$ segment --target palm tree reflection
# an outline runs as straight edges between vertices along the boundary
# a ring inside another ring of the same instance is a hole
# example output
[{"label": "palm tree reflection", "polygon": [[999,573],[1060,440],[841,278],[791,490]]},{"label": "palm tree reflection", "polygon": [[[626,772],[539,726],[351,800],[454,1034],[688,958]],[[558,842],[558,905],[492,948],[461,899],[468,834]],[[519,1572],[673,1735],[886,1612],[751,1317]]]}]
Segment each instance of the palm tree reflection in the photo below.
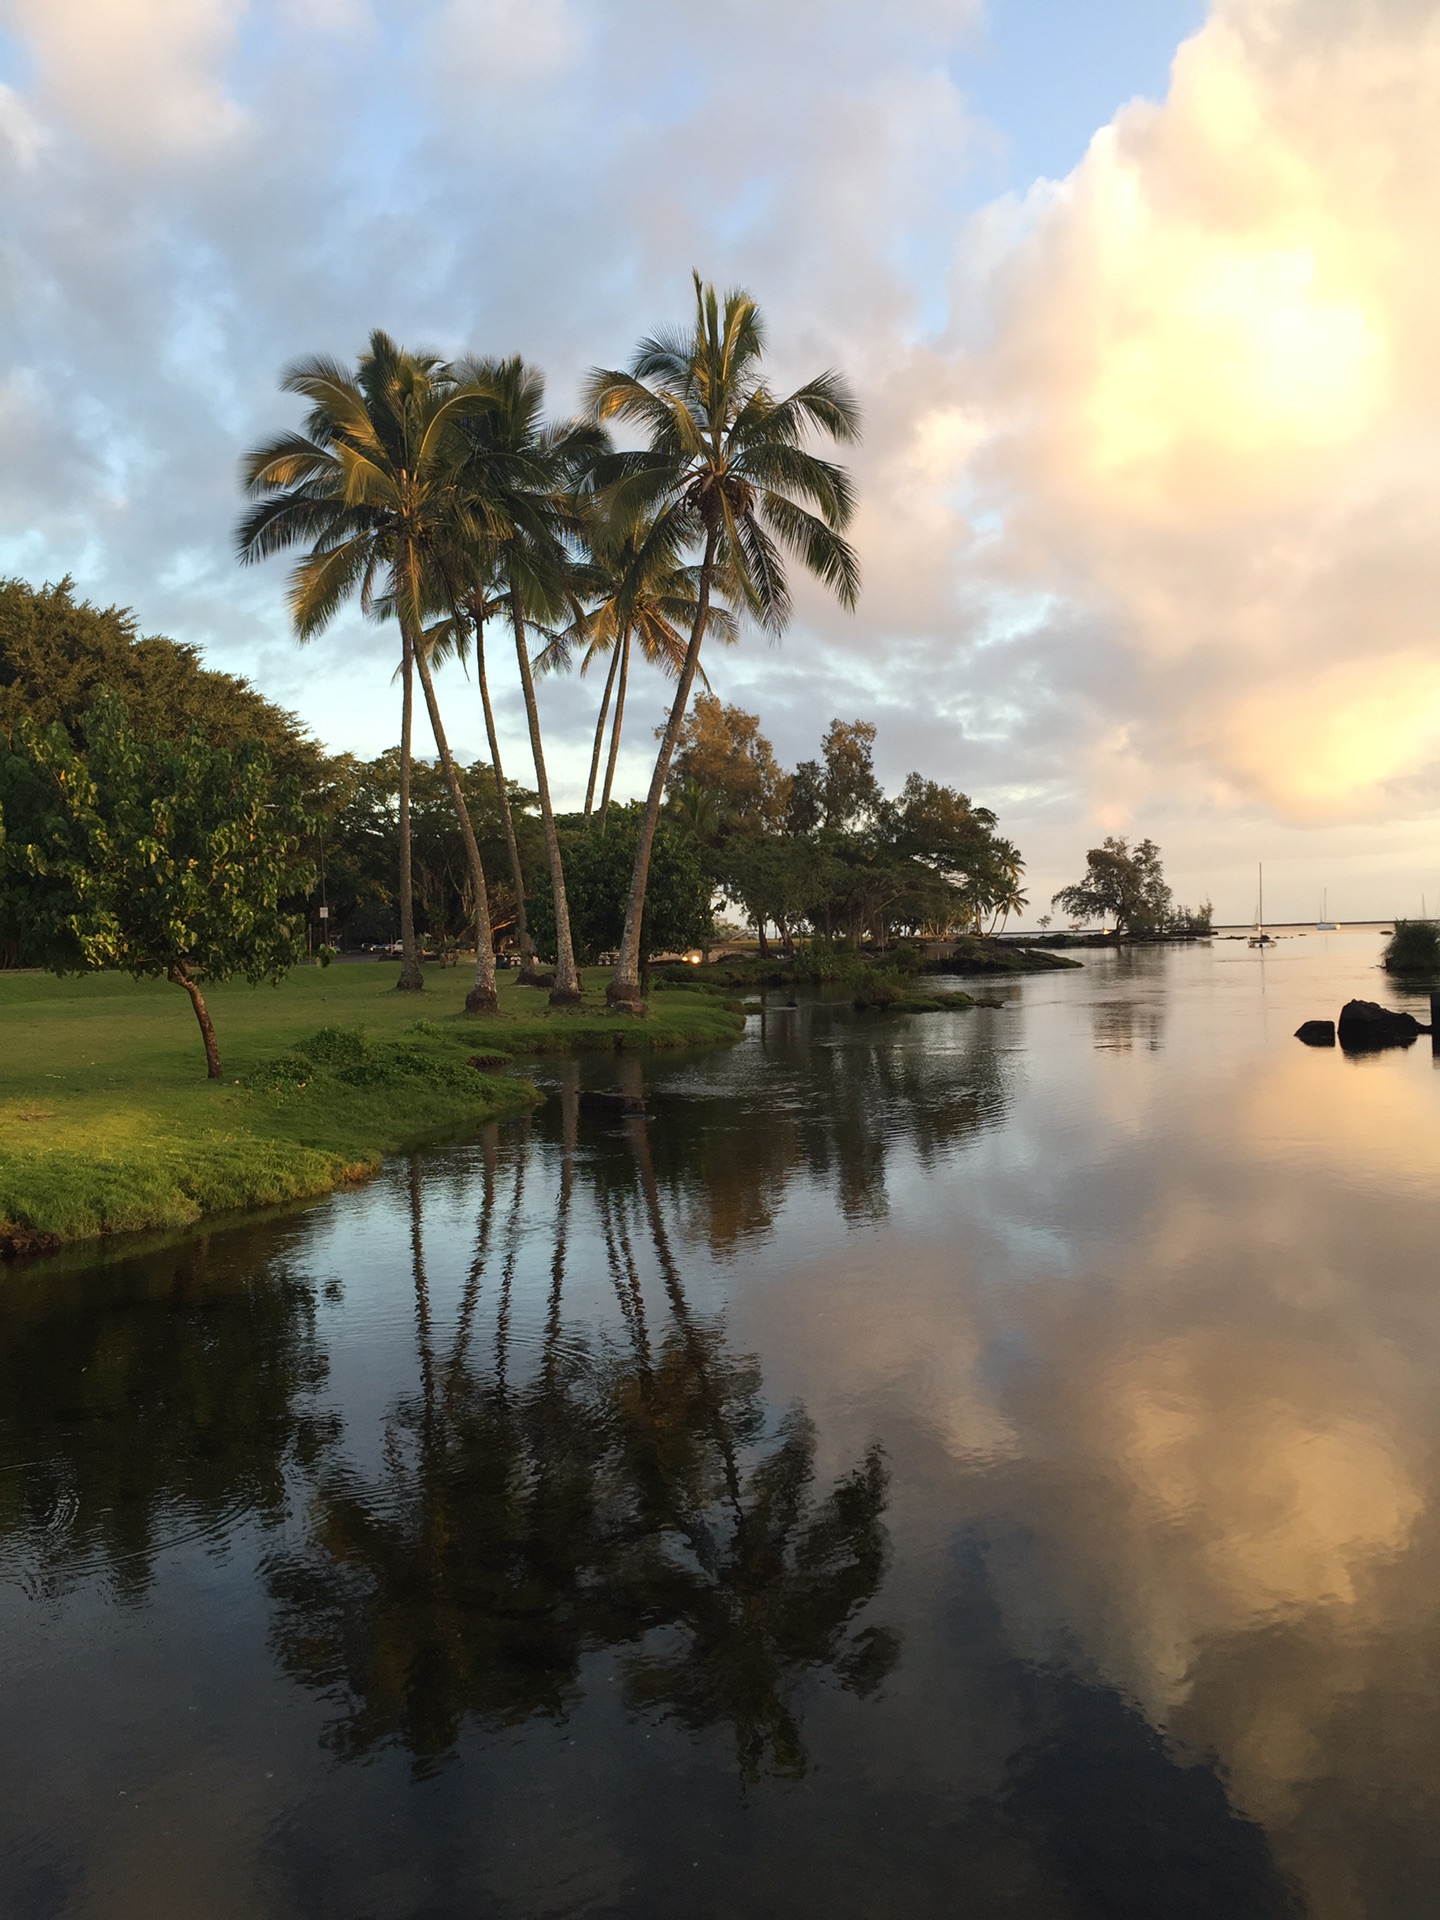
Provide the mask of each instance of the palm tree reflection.
[{"label": "palm tree reflection", "polygon": [[[494,1343],[488,1364],[476,1358],[477,1299],[493,1259],[499,1166],[486,1154],[476,1251],[447,1355],[436,1353],[418,1169],[410,1182],[419,1391],[396,1406],[387,1424],[383,1471],[372,1477],[341,1465],[321,1473],[306,1547],[269,1564],[277,1650],[288,1672],[341,1703],[327,1738],[345,1756],[397,1741],[424,1771],[443,1761],[469,1719],[497,1728],[564,1714],[580,1699],[585,1657],[614,1649],[626,1707],[701,1730],[729,1727],[743,1779],[805,1769],[800,1698],[807,1676],[824,1674],[854,1694],[872,1692],[896,1661],[897,1642],[883,1627],[858,1622],[885,1575],[887,1471],[876,1448],[821,1496],[814,1491],[815,1432],[802,1408],[770,1418],[756,1361],[730,1352],[721,1321],[693,1310],[666,1229],[643,1121],[580,1162],[573,1087],[565,1092],[553,1258],[538,1357],[516,1364],[511,1335],[512,1298],[529,1143],[518,1140],[493,1305]],[[566,1317],[568,1236],[582,1174],[590,1180],[622,1335],[586,1338]],[[656,1263],[667,1309],[653,1324],[642,1268]]]}]

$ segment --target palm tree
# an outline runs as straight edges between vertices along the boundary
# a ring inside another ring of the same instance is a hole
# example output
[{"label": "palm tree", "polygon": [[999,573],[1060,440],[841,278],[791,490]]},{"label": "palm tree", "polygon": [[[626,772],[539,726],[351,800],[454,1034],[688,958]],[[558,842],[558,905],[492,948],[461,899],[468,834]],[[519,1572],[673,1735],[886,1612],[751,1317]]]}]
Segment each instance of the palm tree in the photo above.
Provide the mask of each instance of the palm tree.
[{"label": "palm tree", "polygon": [[467,540],[459,553],[446,558],[441,567],[440,598],[449,605],[446,617],[434,624],[426,634],[437,657],[453,652],[463,660],[467,631],[473,636],[477,677],[495,787],[515,896],[515,938],[522,958],[521,982],[526,984],[533,965],[533,946],[528,929],[524,876],[489,687],[485,649],[486,622],[505,609],[503,599]]},{"label": "palm tree", "polygon": [[486,393],[456,376],[433,355],[405,353],[383,332],[375,331],[354,375],[334,361],[314,356],[287,369],[281,387],[311,402],[303,433],[284,432],[250,451],[243,463],[244,486],[258,502],[237,531],[241,562],[254,562],[292,546],[309,546],[291,574],[289,604],[297,635],[303,643],[323,631],[353,591],[367,614],[395,617],[401,632],[400,899],[403,991],[424,986],[414,928],[410,816],[414,671],[418,670],[446,783],[464,839],[476,903],[476,977],[465,1006],[469,1012],[494,1011],[497,1005],[488,897],[478,846],[440,717],[423,632],[427,580],[433,553],[450,532],[457,509],[456,477],[465,449],[459,424],[487,403]]},{"label": "palm tree", "polygon": [[[647,549],[650,522],[614,533],[594,511],[586,524],[592,556],[577,572],[576,588],[592,604],[537,655],[534,664],[539,672],[568,669],[575,645],[585,644],[580,670],[583,675],[594,661],[609,652],[610,662],[597,723],[583,815],[590,819],[611,697],[615,693],[615,708],[598,822],[601,834],[605,831],[623,724],[632,641],[638,641],[644,659],[676,680],[683,668],[687,641],[682,629],[692,627],[698,604],[698,570],[661,551]],[[738,639],[738,622],[730,609],[713,601],[708,628],[728,646]],[[703,667],[698,675],[708,690]]]},{"label": "palm tree", "polygon": [[783,633],[792,609],[783,550],[788,550],[851,608],[859,591],[859,560],[841,536],[853,513],[853,491],[846,470],[809,452],[801,443],[812,429],[843,443],[858,438],[858,410],[845,381],[831,370],[778,400],[761,378],[764,329],[754,299],[739,289],[720,297],[696,275],[694,328],[642,340],[628,371],[594,370],[587,387],[590,410],[597,421],[616,419],[637,423],[648,436],[648,448],[602,461],[597,477],[606,482],[605,504],[619,526],[654,517],[645,547],[667,553],[698,544],[697,605],[672,707],[656,761],[638,841],[620,954],[607,996],[613,1006],[638,1003],[641,931],[650,857],[668,772],[693,685],[718,575],[771,635]]},{"label": "palm tree", "polygon": [[585,472],[608,447],[606,436],[590,423],[569,421],[547,426],[543,421],[544,377],[516,355],[503,360],[475,359],[458,364],[455,377],[488,395],[489,405],[464,423],[470,452],[465,474],[467,518],[476,533],[471,552],[471,566],[493,575],[512,628],[533,756],[554,899],[557,952],[551,1006],[579,1005],[581,988],[573,952],[562,856],[552,807],[527,630],[576,612],[573,545],[580,518],[574,494]]}]

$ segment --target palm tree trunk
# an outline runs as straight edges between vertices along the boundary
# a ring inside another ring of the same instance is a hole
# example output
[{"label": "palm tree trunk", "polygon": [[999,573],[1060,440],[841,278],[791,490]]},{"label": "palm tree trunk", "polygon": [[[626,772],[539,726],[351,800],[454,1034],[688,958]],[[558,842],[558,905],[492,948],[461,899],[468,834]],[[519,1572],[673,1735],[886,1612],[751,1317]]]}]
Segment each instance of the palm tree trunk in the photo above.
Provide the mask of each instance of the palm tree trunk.
[{"label": "palm tree trunk", "polygon": [[506,783],[502,767],[484,660],[484,617],[472,607],[471,611],[476,635],[477,672],[498,799],[516,897],[516,941],[521,954],[522,980],[534,953],[526,917],[524,879]]},{"label": "palm tree trunk", "polygon": [[621,664],[611,742],[599,819],[599,831],[604,834],[618,757],[628,677],[628,663],[632,633],[628,625],[624,632],[621,647]]},{"label": "palm tree trunk", "polygon": [[716,533],[713,527],[708,530],[700,574],[697,610],[675,697],[655,765],[637,845],[620,952],[613,977],[607,988],[607,1002],[613,1007],[635,1008],[642,1000],[639,976],[642,924],[650,860],[665,785],[694,680],[707,621],[716,547]]},{"label": "palm tree trunk", "polygon": [[462,834],[476,900],[476,966],[474,983],[465,1001],[465,1012],[473,1014],[498,1012],[492,932],[484,870],[473,827],[440,716],[428,656],[423,646],[414,649],[430,720],[446,783]]},{"label": "palm tree trunk", "polygon": [[411,763],[413,719],[413,652],[409,636],[402,627],[402,722],[399,779],[399,905],[401,929],[402,961],[397,991],[420,991],[424,984],[414,926],[410,799]]},{"label": "palm tree trunk", "polygon": [[512,579],[509,596],[519,669],[527,714],[552,882],[556,931],[556,966],[554,987],[549,999],[552,1007],[579,1006],[580,986],[573,951],[561,853],[552,810],[532,672],[525,640],[525,623],[518,590]]},{"label": "palm tree trunk", "polygon": [[591,815],[607,716],[621,651],[617,644],[612,650],[612,657],[605,684],[596,730],[583,816],[587,823]]}]

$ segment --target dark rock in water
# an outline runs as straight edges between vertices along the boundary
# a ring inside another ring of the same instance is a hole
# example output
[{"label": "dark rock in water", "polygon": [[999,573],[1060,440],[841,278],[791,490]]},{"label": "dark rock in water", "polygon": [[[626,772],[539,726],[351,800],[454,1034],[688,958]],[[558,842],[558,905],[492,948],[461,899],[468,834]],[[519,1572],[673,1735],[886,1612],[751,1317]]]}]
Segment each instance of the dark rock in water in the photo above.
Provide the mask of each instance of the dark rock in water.
[{"label": "dark rock in water", "polygon": [[1308,1046],[1333,1047],[1336,1042],[1336,1023],[1328,1020],[1310,1020],[1305,1022],[1296,1031],[1295,1036]]},{"label": "dark rock in water", "polygon": [[1338,1025],[1338,1035],[1341,1046],[1349,1051],[1363,1051],[1398,1045],[1410,1045],[1425,1028],[1409,1014],[1385,1009],[1376,1003],[1352,1000],[1342,1008]]},{"label": "dark rock in water", "polygon": [[639,1095],[586,1089],[579,1093],[579,1107],[581,1112],[602,1115],[644,1115],[646,1110],[643,1098]]}]

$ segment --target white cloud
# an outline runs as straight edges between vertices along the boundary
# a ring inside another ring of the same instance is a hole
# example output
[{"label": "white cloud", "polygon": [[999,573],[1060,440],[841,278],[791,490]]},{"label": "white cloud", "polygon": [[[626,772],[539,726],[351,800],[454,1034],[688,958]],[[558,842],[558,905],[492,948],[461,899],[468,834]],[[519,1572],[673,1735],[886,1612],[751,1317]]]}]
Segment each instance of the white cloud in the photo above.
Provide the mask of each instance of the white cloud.
[{"label": "white cloud", "polygon": [[246,8],[246,0],[8,0],[5,21],[23,41],[38,71],[40,99],[82,137],[123,158],[172,157],[213,145],[239,126],[240,112],[226,92],[219,72]]},{"label": "white cloud", "polygon": [[[1338,12],[1320,0],[1222,0],[1206,28],[1179,52],[1167,103],[1130,107],[1098,135],[1076,173],[1036,203],[1030,233],[1001,260],[991,279],[996,343],[968,368],[992,433],[980,470],[1008,517],[996,570],[1095,610],[1125,651],[1127,688],[1096,688],[1095,706],[1123,725],[1144,801],[1180,784],[1302,824],[1432,812],[1440,791],[1440,685],[1434,660],[1440,609],[1440,508],[1434,488],[1440,400],[1432,342],[1440,316],[1440,280],[1422,268],[1440,206],[1440,11],[1397,2]],[[1097,803],[1114,797],[1105,754],[1086,775]]]},{"label": "white cloud", "polygon": [[[436,1],[416,9],[366,0],[13,0],[3,18],[26,58],[0,105],[0,327],[8,432],[0,453],[0,562],[138,605],[144,624],[202,641],[347,744],[374,751],[388,738],[390,642],[353,622],[301,656],[285,633],[279,567],[241,575],[229,554],[239,449],[289,415],[275,377],[297,352],[355,353],[375,324],[418,342],[524,351],[551,371],[554,403],[567,405],[587,364],[620,360],[643,329],[684,315],[690,266],[755,287],[769,318],[779,381],[839,364],[861,390],[867,435],[857,457],[866,594],[854,620],[807,591],[783,651],[754,647],[724,660],[719,689],[757,705],[788,758],[811,752],[830,712],[877,714],[887,776],[919,763],[997,801],[1031,859],[1036,897],[1066,878],[1099,827],[1155,830],[1189,894],[1220,888],[1241,839],[1320,861],[1319,824],[1358,871],[1382,857],[1422,881],[1440,750],[1434,639],[1440,584],[1434,481],[1440,395],[1432,247],[1440,166],[1440,14],[1431,0],[1225,0],[1178,56],[1170,99],[1123,109],[1068,179],[969,213],[970,167],[993,147],[957,81],[979,0],[734,6],[725,35],[659,0]],[[547,690],[562,781],[583,785],[589,689]],[[1349,901],[1332,865],[1342,912],[1391,910],[1390,897]]]}]

